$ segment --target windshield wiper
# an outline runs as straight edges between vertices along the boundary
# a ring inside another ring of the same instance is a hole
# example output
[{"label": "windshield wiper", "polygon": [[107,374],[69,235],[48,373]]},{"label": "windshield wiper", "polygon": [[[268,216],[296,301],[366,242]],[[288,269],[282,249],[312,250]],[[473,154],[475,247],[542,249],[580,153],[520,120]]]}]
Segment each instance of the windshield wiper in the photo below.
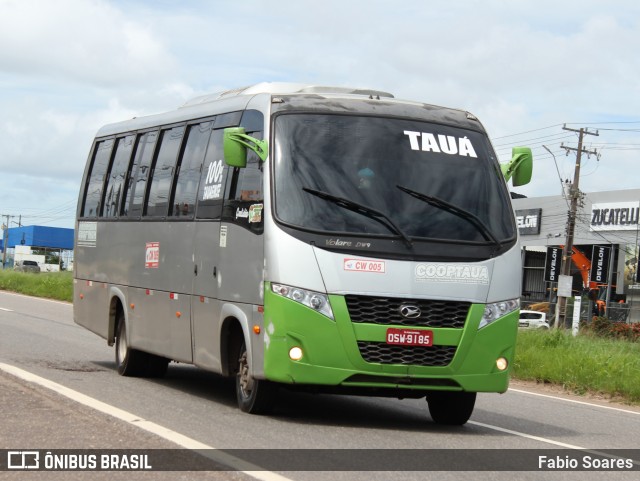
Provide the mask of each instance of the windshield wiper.
[{"label": "windshield wiper", "polygon": [[370,207],[358,203],[351,200],[333,195],[325,192],[303,187],[302,190],[322,199],[333,203],[338,206],[365,216],[374,220],[387,228],[388,230],[402,238],[411,249],[413,246],[411,239],[385,214]]},{"label": "windshield wiper", "polygon": [[487,227],[482,222],[479,218],[470,212],[456,206],[436,197],[427,195],[396,184],[397,188],[406,193],[416,198],[433,206],[457,216],[465,220],[474,226],[482,235],[484,239],[490,241],[500,248],[502,245]]}]

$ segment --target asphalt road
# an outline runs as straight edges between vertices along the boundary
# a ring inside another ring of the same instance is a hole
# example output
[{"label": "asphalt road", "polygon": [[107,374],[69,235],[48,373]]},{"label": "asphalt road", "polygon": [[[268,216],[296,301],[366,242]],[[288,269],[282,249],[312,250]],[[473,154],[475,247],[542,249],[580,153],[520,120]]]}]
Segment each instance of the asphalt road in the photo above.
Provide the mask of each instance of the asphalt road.
[{"label": "asphalt road", "polygon": [[[72,305],[0,292],[0,450],[157,449],[191,448],[233,450],[214,459],[223,465],[241,453],[263,468],[256,472],[251,467],[228,471],[176,472],[42,472],[18,473],[0,470],[0,479],[262,479],[272,481],[296,480],[459,479],[471,476],[476,480],[549,479],[637,479],[640,457],[640,409],[535,391],[524,388],[511,389],[505,394],[480,394],[471,420],[463,427],[443,427],[432,423],[425,400],[396,400],[282,392],[274,415],[258,417],[242,413],[235,406],[233,383],[216,375],[186,365],[171,363],[166,378],[155,380],[118,377],[115,368],[113,349],[102,339],[73,323]],[[576,458],[581,465],[584,456],[615,450],[637,450],[622,457],[634,460],[633,468],[604,472],[565,470],[517,470],[529,462],[529,454],[554,456]],[[468,471],[416,469],[418,456]],[[388,464],[393,469],[385,471],[368,471]],[[308,457],[315,457],[320,467],[309,465]],[[250,453],[264,453],[273,459],[263,459]],[[333,464],[341,471],[326,471]]]}]

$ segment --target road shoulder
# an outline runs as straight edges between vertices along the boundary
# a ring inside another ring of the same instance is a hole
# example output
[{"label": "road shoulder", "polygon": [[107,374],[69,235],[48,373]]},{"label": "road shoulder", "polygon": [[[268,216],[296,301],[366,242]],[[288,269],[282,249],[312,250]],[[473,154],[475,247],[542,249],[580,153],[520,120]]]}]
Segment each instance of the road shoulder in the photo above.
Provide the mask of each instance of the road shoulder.
[{"label": "road shoulder", "polygon": [[549,383],[511,379],[509,389],[530,392],[530,393],[556,397],[567,400],[594,404],[600,406],[613,408],[636,412],[640,414],[640,406],[627,403],[621,398],[612,397],[603,393],[588,392],[583,394],[579,394],[569,391],[561,385]]}]

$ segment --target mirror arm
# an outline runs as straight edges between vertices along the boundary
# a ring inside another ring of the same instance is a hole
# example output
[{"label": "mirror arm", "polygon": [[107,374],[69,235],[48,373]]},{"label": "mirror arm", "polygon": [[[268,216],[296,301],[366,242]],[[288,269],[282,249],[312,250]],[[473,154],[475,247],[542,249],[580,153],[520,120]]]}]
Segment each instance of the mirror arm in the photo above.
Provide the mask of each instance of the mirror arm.
[{"label": "mirror arm", "polygon": [[232,133],[228,135],[230,140],[234,141],[243,145],[256,153],[263,162],[266,160],[268,153],[268,142],[264,140],[260,140],[246,134],[236,133]]},{"label": "mirror arm", "polygon": [[512,159],[508,162],[500,164],[501,170],[505,180],[505,182],[508,182],[518,170],[523,163],[531,157],[531,151],[529,148],[515,147],[514,146],[513,151]]},{"label": "mirror arm", "polygon": [[517,171],[518,167],[524,158],[524,155],[517,155],[508,162],[500,164],[501,170],[506,182],[508,182],[516,171]]}]

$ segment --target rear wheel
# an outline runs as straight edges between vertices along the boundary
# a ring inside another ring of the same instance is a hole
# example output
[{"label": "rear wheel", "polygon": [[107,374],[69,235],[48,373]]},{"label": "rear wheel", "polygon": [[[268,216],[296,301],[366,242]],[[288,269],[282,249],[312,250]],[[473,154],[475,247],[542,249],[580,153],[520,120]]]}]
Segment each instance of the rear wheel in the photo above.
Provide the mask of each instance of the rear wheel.
[{"label": "rear wheel", "polygon": [[277,393],[277,387],[272,383],[266,380],[259,380],[252,377],[248,360],[246,345],[243,340],[240,350],[237,367],[236,380],[236,393],[238,405],[241,411],[253,414],[263,414],[269,412],[274,405]]},{"label": "rear wheel", "polygon": [[128,341],[125,322],[121,315],[118,321],[115,348],[115,354],[117,370],[120,375],[136,377],[162,377],[166,372],[169,360],[166,358],[152,354],[146,353],[130,347]]},{"label": "rear wheel", "polygon": [[468,421],[473,411],[475,404],[476,396],[476,392],[461,392],[439,391],[432,391],[427,396],[427,400],[431,416],[435,423],[446,425],[463,425]]}]

